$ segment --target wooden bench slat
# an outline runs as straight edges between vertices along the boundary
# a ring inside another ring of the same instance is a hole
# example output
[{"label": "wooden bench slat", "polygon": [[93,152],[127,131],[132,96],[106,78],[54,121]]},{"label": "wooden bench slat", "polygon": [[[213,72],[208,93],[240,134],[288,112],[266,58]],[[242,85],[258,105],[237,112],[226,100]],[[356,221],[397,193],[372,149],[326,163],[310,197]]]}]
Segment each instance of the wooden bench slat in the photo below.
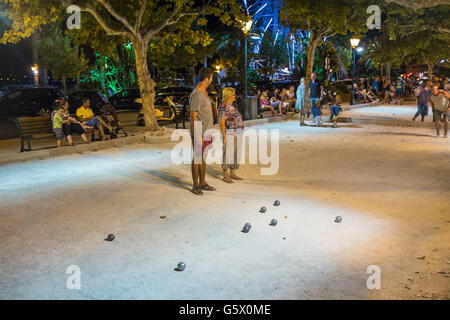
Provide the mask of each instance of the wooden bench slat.
[{"label": "wooden bench slat", "polygon": [[[52,125],[50,117],[23,117],[21,118],[16,118],[16,124],[21,140],[21,148],[20,152],[25,151],[24,144],[26,140],[28,144],[27,151],[31,151],[31,140],[35,140],[48,138],[54,136]],[[87,129],[85,133],[92,133],[92,141],[94,138],[94,129]]]},{"label": "wooden bench slat", "polygon": [[46,122],[51,122],[51,121],[50,117],[36,117],[32,118],[19,118],[17,119],[20,123],[24,125],[29,124],[40,123],[45,121]]}]

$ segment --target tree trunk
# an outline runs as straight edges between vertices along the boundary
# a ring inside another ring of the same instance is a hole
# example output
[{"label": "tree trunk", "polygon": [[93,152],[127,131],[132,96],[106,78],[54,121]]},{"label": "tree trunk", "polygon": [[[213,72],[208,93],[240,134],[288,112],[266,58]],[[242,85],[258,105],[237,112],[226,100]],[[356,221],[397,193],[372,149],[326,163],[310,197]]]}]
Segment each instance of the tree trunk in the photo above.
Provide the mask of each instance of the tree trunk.
[{"label": "tree trunk", "polygon": [[433,64],[429,63],[427,63],[428,71],[428,79],[431,80],[432,80],[433,70]]},{"label": "tree trunk", "polygon": [[192,84],[195,87],[197,83],[196,82],[196,69],[195,67],[197,66],[193,65],[191,68]]},{"label": "tree trunk", "polygon": [[41,69],[40,67],[40,83],[43,85],[41,86],[47,87],[48,85],[48,71],[46,67],[44,65]]},{"label": "tree trunk", "polygon": [[340,70],[342,73],[344,78],[348,77],[348,71],[343,62],[341,57],[337,51],[335,53],[337,62]]},{"label": "tree trunk", "polygon": [[141,96],[144,114],[145,126],[147,130],[154,131],[158,130],[159,128],[155,114],[154,104],[155,98],[155,82],[151,79],[150,74],[148,69],[147,54],[147,49],[142,39],[135,39],[133,42],[133,47],[135,51],[136,67],[137,78]]},{"label": "tree trunk", "polygon": [[382,64],[380,64],[381,72],[380,76],[382,77],[384,74],[384,65]]},{"label": "tree trunk", "polygon": [[309,82],[311,79],[311,73],[313,72],[314,62],[315,51],[318,43],[321,37],[320,35],[315,35],[315,34],[311,32],[310,35],[308,51],[307,57],[306,78],[305,84],[306,90],[305,89],[306,96],[305,96],[307,101],[309,101]]},{"label": "tree trunk", "polygon": [[66,81],[66,77],[64,73],[62,76],[62,83],[65,97],[66,96],[68,95]]},{"label": "tree trunk", "polygon": [[391,79],[391,63],[387,63],[386,66],[386,77],[387,79]]}]

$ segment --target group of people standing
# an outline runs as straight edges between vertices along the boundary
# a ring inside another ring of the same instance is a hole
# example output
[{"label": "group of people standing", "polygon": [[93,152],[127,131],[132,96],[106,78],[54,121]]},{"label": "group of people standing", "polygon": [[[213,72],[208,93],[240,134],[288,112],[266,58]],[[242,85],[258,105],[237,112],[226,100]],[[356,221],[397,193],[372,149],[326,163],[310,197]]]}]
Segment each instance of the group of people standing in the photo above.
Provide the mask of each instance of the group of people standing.
[{"label": "group of people standing", "polygon": [[[296,103],[295,108],[300,114],[300,125],[305,127],[305,119],[311,115],[312,113],[315,126],[322,124],[321,118],[322,112],[322,106],[326,105],[330,107],[330,121],[334,121],[332,128],[336,128],[338,116],[342,113],[341,105],[342,101],[341,97],[335,92],[332,93],[325,88],[317,79],[317,74],[313,72],[307,88],[305,84],[305,78],[302,78],[296,94]],[[309,101],[306,100],[307,89],[309,92]]]},{"label": "group of people standing", "polygon": [[[193,184],[192,192],[199,196],[203,195],[203,191],[214,191],[217,190],[206,182],[206,165],[204,157],[205,151],[212,145],[212,136],[208,135],[207,130],[213,128],[213,106],[206,89],[213,83],[214,72],[211,68],[205,67],[199,71],[199,80],[198,84],[191,94],[189,99],[190,109],[190,130],[194,152],[194,156],[191,168],[192,172]],[[242,115],[233,104],[236,98],[235,88],[227,87],[222,90],[222,103],[217,110],[219,125],[222,134],[223,144],[223,160],[222,164],[223,174],[223,181],[227,183],[233,183],[234,180],[244,180],[235,173],[239,166],[237,155],[237,138],[244,133],[244,123]],[[227,147],[227,143],[232,143],[226,140],[232,139],[235,147],[230,151]]]},{"label": "group of people standing", "polygon": [[404,98],[412,94],[413,88],[413,83],[411,79],[407,78],[400,77],[396,80],[392,80],[383,76],[382,77],[376,76],[377,77],[372,77],[371,90],[367,93],[382,100],[386,103],[389,103],[391,99],[395,99],[395,104],[404,104]]},{"label": "group of people standing", "polygon": [[448,138],[448,131],[449,103],[450,95],[448,91],[440,89],[437,83],[432,84],[430,80],[425,80],[415,91],[415,95],[416,97],[418,110],[412,119],[414,122],[418,116],[421,116],[421,121],[424,121],[424,118],[428,115],[428,111],[429,107],[428,103],[432,103],[431,104],[433,115],[433,122],[435,122],[436,133],[436,137],[440,137],[440,123],[443,122],[444,126],[444,138]]},{"label": "group of people standing", "polygon": [[[217,115],[223,141],[223,181],[229,183],[243,179],[236,174],[239,167],[237,153],[238,139],[244,132],[244,122],[241,114],[234,104],[236,97],[236,90],[231,87],[225,87],[222,91],[222,102],[217,109],[214,108],[211,100],[208,96],[207,89],[213,82],[214,72],[211,68],[202,68],[199,73],[199,83],[190,95],[190,129],[194,153],[194,158],[192,162],[192,169],[193,185],[192,192],[196,195],[203,195],[203,191],[213,191],[217,189],[206,183],[206,163],[203,155],[212,144],[212,136],[207,134],[207,130],[212,128],[214,123],[213,113]],[[330,120],[334,122],[332,127],[336,127],[337,119],[342,111],[342,98],[335,92],[331,92],[324,88],[317,79],[317,74],[313,71],[310,82],[306,84],[305,78],[302,78],[296,92],[293,86],[280,92],[276,89],[270,98],[267,89],[260,94],[260,107],[272,111],[274,117],[292,111],[300,113],[300,125],[304,126],[306,117],[313,115],[315,125],[321,125],[322,106],[327,105],[330,109]],[[428,101],[432,104],[436,124],[437,136],[439,136],[440,126],[440,121],[444,121],[445,134],[447,138],[448,124],[449,93],[444,90],[439,90],[438,85],[432,85],[428,80],[415,91],[418,103],[418,111],[413,120],[422,114],[422,121],[428,111]],[[398,81],[394,84],[387,82],[383,84],[377,76],[370,85],[367,78],[364,88],[365,97],[371,100],[375,97],[383,94],[382,90],[387,88],[391,91],[393,86],[396,98],[403,99],[405,91],[409,85],[405,80]],[[227,144],[232,142],[234,148],[227,148]],[[369,85],[373,86],[370,90],[365,88]],[[385,92],[385,97],[390,94],[389,92]],[[383,88],[387,83],[389,87]]]}]

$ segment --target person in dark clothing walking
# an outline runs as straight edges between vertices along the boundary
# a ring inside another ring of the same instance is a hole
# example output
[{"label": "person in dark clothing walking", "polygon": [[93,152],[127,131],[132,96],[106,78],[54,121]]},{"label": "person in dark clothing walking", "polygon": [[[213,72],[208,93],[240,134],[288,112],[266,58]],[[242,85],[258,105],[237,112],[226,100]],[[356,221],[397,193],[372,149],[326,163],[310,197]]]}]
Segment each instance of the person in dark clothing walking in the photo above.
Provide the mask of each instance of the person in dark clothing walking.
[{"label": "person in dark clothing walking", "polygon": [[415,94],[417,101],[418,110],[412,119],[412,121],[416,121],[415,120],[420,114],[421,118],[421,120],[423,123],[425,116],[429,115],[428,114],[428,103],[430,92],[429,87],[430,89],[429,81],[427,80],[421,85],[416,89]]}]

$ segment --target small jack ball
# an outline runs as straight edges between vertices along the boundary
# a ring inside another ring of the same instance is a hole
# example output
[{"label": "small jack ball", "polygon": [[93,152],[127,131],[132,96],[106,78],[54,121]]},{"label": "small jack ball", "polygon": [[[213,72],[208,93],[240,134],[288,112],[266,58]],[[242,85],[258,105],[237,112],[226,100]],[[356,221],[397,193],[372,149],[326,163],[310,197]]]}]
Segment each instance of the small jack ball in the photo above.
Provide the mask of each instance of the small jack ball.
[{"label": "small jack ball", "polygon": [[267,209],[265,208],[267,207],[261,207],[260,211],[258,212],[263,213],[265,213]]},{"label": "small jack ball", "polygon": [[274,206],[279,206],[280,205],[280,201],[278,200],[277,199],[274,203]]},{"label": "small jack ball", "polygon": [[342,222],[342,217],[341,216],[337,216],[335,220],[336,223],[338,223]]},{"label": "small jack ball", "polygon": [[184,271],[185,269],[185,264],[184,262],[180,262],[177,267],[177,270],[180,271]]},{"label": "small jack ball", "polygon": [[277,224],[277,220],[276,219],[272,219],[270,224],[273,226],[276,226]]},{"label": "small jack ball", "polygon": [[114,234],[109,234],[105,240],[108,241],[113,241],[115,238]]}]

